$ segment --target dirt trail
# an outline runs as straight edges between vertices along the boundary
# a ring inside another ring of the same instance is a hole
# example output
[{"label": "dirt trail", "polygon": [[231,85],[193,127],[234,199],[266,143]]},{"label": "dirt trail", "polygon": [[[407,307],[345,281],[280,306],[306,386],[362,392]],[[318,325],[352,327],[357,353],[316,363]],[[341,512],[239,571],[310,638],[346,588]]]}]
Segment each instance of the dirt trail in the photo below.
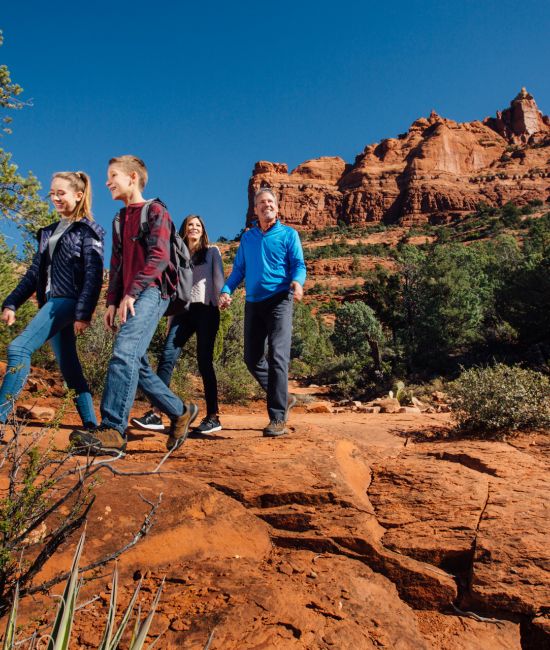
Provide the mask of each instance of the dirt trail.
[{"label": "dirt trail", "polygon": [[[547,487],[539,440],[526,441],[522,450],[503,443],[439,442],[415,443],[415,432],[436,429],[449,422],[446,414],[314,414],[297,407],[292,414],[290,435],[276,440],[260,436],[267,417],[259,404],[244,411],[233,410],[222,415],[223,431],[188,441],[166,464],[163,476],[131,477],[106,475],[97,490],[97,498],[90,517],[84,563],[125,543],[148,508],[139,495],[151,500],[160,492],[164,494],[156,523],[145,539],[120,559],[124,599],[128,599],[139,573],[145,573],[144,603],[150,602],[163,576],[167,581],[152,633],[165,631],[157,648],[202,649],[213,630],[211,650],[299,648],[303,650],[380,648],[413,649],[536,648],[529,639],[546,639],[543,606],[549,602],[544,570],[542,496]],[[96,648],[109,596],[109,571],[86,586],[83,598],[99,593],[101,598],[78,613],[73,634],[74,648]],[[131,429],[126,457],[116,463],[120,469],[137,471],[153,467],[163,456],[165,436]],[[522,498],[528,504],[516,545],[506,546],[509,573],[502,553],[505,513],[487,515],[508,498],[519,512]],[[42,574],[46,578],[69,566],[74,544],[67,544]],[[522,480],[529,464],[532,491],[505,495],[514,485],[506,471]],[[452,604],[503,620],[499,625],[456,615]],[[46,601],[26,599],[21,609],[20,623],[38,614]],[[497,498],[495,503],[486,501],[489,481]],[[60,445],[66,441],[68,429],[63,427],[56,436]],[[471,468],[492,465],[492,475]],[[491,590],[490,571],[501,571]],[[478,551],[492,546],[494,559]]]}]

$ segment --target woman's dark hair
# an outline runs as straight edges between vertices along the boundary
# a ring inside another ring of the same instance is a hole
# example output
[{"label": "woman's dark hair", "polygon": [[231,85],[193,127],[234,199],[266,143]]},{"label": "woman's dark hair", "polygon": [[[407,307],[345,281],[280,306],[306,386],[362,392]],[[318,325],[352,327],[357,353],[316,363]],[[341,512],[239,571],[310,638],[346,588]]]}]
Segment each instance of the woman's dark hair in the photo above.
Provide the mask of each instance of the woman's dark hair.
[{"label": "woman's dark hair", "polygon": [[182,238],[183,238],[186,245],[190,245],[188,243],[186,231],[188,222],[193,218],[198,219],[203,229],[198,248],[192,255],[192,261],[194,265],[199,265],[205,263],[206,255],[209,245],[209,241],[205,225],[201,217],[195,214],[191,214],[186,216],[180,228],[179,233]]}]

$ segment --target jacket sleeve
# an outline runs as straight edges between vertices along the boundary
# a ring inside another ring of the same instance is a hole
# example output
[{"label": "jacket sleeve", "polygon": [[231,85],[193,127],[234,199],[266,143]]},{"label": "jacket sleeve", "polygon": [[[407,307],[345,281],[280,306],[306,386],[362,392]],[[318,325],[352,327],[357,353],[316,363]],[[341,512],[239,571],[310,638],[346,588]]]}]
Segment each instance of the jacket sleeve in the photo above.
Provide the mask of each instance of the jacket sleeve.
[{"label": "jacket sleeve", "polygon": [[120,252],[120,239],[116,231],[113,220],[112,231],[112,247],[110,264],[109,269],[109,283],[107,291],[106,302],[107,306],[118,306],[122,297],[122,292],[123,288],[122,283],[122,260]]},{"label": "jacket sleeve", "polygon": [[82,252],[84,275],[84,279],[82,289],[75,308],[75,320],[90,322],[101,291],[103,275],[103,234],[99,239],[89,231],[87,229],[82,242]]},{"label": "jacket sleeve", "polygon": [[217,246],[213,246],[211,250],[212,252],[212,274],[213,290],[216,301],[219,295],[224,284],[224,276],[223,263],[222,259],[221,254]]},{"label": "jacket sleeve", "polygon": [[234,261],[232,271],[221,290],[221,292],[230,294],[237,288],[244,278],[246,269],[244,252],[243,251],[243,239],[242,237]]},{"label": "jacket sleeve", "polygon": [[170,243],[172,223],[169,213],[161,203],[153,202],[149,210],[148,215],[149,232],[146,238],[146,256],[143,268],[135,277],[128,291],[129,295],[136,298],[149,286],[157,281],[161,284],[163,273],[167,269],[170,259]]},{"label": "jacket sleeve", "polygon": [[8,308],[15,311],[30,298],[37,289],[41,258],[40,249],[34,255],[31,265],[21,279],[17,286],[8,296],[4,301],[2,305],[2,310]]},{"label": "jacket sleeve", "polygon": [[292,234],[289,240],[288,247],[289,265],[290,263],[291,282],[296,281],[303,286],[306,279],[306,265],[305,265],[303,252],[299,236],[296,230],[291,230]]}]

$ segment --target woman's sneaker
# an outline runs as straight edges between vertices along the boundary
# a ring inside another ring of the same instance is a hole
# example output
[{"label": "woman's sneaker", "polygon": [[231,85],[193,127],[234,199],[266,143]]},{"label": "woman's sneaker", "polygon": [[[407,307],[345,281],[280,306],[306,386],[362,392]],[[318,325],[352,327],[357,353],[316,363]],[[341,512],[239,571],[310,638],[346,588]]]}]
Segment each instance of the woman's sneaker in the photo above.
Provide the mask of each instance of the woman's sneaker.
[{"label": "woman's sneaker", "polygon": [[151,410],[146,413],[140,418],[132,418],[131,422],[138,427],[145,430],[160,431],[164,431],[165,428],[163,424],[162,419],[155,412]]},{"label": "woman's sneaker", "polygon": [[198,434],[204,434],[216,432],[222,430],[221,423],[216,415],[210,415],[212,416],[207,416],[202,420],[198,426],[193,429],[193,433]]}]

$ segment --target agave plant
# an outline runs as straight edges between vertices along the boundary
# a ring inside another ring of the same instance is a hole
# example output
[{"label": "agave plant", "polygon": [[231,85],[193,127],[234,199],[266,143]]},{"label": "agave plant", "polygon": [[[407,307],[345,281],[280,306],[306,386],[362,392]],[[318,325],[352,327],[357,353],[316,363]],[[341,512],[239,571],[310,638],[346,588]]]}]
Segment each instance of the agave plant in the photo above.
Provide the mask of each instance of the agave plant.
[{"label": "agave plant", "polygon": [[[76,608],[76,602],[83,581],[79,576],[79,563],[84,545],[85,533],[83,533],[78,543],[73,560],[70,574],[58,607],[55,620],[50,634],[42,636],[42,640],[48,640],[47,650],[68,650]],[[115,564],[113,575],[111,597],[104,633],[97,650],[116,650],[127,627],[134,609],[141,586],[140,579],[117,629],[115,623],[118,589],[118,570]],[[128,650],[142,650],[154,616],[163,588],[164,580],[158,589],[150,610],[142,622],[139,609],[137,615]],[[19,603],[19,589],[17,585],[14,595],[13,603],[4,634],[3,650],[15,650],[15,644],[17,612]],[[153,647],[156,640],[148,647]]]}]

